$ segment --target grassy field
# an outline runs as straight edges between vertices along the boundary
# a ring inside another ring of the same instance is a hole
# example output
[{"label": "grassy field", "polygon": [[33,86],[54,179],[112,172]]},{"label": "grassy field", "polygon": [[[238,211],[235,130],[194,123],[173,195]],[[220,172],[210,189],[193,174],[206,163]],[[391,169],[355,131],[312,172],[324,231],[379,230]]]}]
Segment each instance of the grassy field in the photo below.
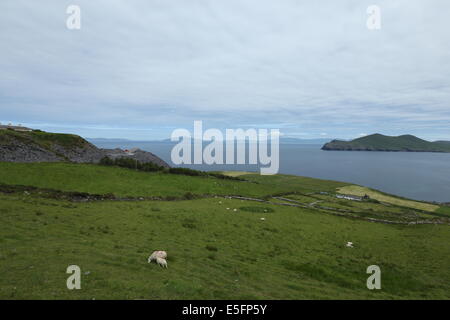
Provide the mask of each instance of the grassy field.
[{"label": "grassy field", "polygon": [[112,193],[117,196],[126,197],[155,196],[182,196],[188,192],[199,195],[236,195],[262,197],[276,193],[289,192],[293,190],[312,190],[325,189],[329,190],[346,184],[308,178],[289,178],[289,176],[271,177],[262,180],[257,174],[242,176],[257,183],[252,183],[218,179],[210,177],[195,177],[157,172],[153,173],[136,171],[124,168],[113,168],[96,165],[64,163],[12,163],[0,162],[0,184],[15,185],[23,185],[67,191],[76,191],[97,194],[105,194]]},{"label": "grassy field", "polygon": [[384,194],[368,188],[354,185],[339,188],[338,191],[343,194],[362,196],[367,195],[374,199],[378,200],[378,201],[392,204],[405,207],[409,207],[422,210],[431,212],[436,211],[440,206],[423,202],[409,200]]},{"label": "grassy field", "polygon": [[450,217],[450,207],[448,206],[444,207],[440,207],[437,211],[436,209],[436,212]]},{"label": "grassy field", "polygon": [[[51,164],[0,164],[0,183],[66,190],[139,196],[182,195],[187,191],[208,194],[207,198],[179,201],[99,201],[77,202],[46,198],[38,193],[18,192],[0,194],[0,299],[334,299],[450,299],[450,230],[448,224],[431,224],[417,225],[376,223],[363,220],[369,216],[403,222],[444,218],[412,208],[373,202],[360,202],[338,199],[333,195],[344,183],[281,175],[274,176],[244,175],[251,182],[229,181],[211,178],[137,172],[127,169],[89,165]],[[81,290],[67,290],[66,285],[66,268],[74,263],[82,269]],[[367,267],[374,264],[381,267],[382,290],[366,289]],[[166,250],[168,254],[168,270],[146,262],[152,250]],[[264,198],[265,202],[250,201],[225,197],[220,195],[238,195]],[[354,242],[354,248],[345,247],[348,240]],[[290,207],[280,196],[293,201]]]},{"label": "grassy field", "polygon": [[249,174],[255,174],[255,172],[238,171],[223,171],[219,173],[233,177],[237,177]]}]

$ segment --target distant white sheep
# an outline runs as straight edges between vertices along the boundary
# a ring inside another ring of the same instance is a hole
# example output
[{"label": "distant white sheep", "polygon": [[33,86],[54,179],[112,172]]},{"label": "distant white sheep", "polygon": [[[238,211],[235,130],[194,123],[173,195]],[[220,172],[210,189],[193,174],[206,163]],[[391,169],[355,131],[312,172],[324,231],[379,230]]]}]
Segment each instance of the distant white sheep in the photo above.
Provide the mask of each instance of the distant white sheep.
[{"label": "distant white sheep", "polygon": [[346,247],[350,247],[353,248],[353,242],[347,242]]},{"label": "distant white sheep", "polygon": [[167,268],[167,260],[166,262],[167,256],[167,252],[165,251],[154,251],[149,257],[148,259],[148,263],[151,263],[152,261],[156,261],[156,263],[162,267]]}]

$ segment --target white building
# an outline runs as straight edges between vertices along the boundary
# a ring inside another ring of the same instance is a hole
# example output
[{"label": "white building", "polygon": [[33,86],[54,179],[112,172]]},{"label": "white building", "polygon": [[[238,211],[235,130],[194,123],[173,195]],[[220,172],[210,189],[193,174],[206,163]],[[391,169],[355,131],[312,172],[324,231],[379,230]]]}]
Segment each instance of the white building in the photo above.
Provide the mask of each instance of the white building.
[{"label": "white building", "polygon": [[15,126],[10,123],[7,125],[1,125],[1,122],[0,124],[0,130],[4,130],[11,129],[15,131],[25,132],[29,132],[33,130],[33,129],[30,128],[24,127],[21,125],[20,124]]}]

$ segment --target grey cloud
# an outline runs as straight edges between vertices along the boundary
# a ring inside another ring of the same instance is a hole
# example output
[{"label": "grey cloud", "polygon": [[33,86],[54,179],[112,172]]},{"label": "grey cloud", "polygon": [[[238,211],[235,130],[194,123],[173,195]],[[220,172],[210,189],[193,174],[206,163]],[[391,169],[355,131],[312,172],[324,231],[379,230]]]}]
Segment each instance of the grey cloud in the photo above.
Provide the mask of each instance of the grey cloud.
[{"label": "grey cloud", "polygon": [[[359,1],[237,0],[218,1],[206,0],[189,0],[71,1],[49,0],[34,1],[16,0],[0,2],[0,41],[4,44],[0,53],[0,119],[67,127],[116,128],[119,135],[128,133],[122,128],[154,128],[154,135],[169,135],[168,127],[191,126],[194,119],[203,120],[212,126],[225,127],[272,124],[292,133],[304,131],[355,136],[361,132],[394,131],[401,122],[404,128],[431,137],[450,138],[450,129],[442,128],[431,130],[434,121],[450,119],[450,41],[448,16],[450,2],[442,0],[422,2],[377,0],[382,12],[382,30],[369,32],[366,27],[366,9],[373,1]],[[65,28],[66,8],[69,4],[79,4],[82,11],[82,28],[78,32]]]}]

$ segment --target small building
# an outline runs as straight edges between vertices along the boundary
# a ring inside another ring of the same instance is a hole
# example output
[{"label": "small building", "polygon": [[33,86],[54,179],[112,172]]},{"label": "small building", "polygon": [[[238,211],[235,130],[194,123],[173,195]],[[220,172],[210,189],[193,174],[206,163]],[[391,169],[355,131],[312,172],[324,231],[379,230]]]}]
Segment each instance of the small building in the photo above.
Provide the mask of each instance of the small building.
[{"label": "small building", "polygon": [[8,130],[8,129],[21,132],[29,132],[33,130],[33,129],[25,127],[19,124],[20,125],[14,125],[10,124],[6,125],[1,125],[0,123],[0,130]]},{"label": "small building", "polygon": [[362,201],[362,198],[357,196],[349,195],[344,195],[336,194],[336,198],[340,199],[344,199],[354,201]]}]

